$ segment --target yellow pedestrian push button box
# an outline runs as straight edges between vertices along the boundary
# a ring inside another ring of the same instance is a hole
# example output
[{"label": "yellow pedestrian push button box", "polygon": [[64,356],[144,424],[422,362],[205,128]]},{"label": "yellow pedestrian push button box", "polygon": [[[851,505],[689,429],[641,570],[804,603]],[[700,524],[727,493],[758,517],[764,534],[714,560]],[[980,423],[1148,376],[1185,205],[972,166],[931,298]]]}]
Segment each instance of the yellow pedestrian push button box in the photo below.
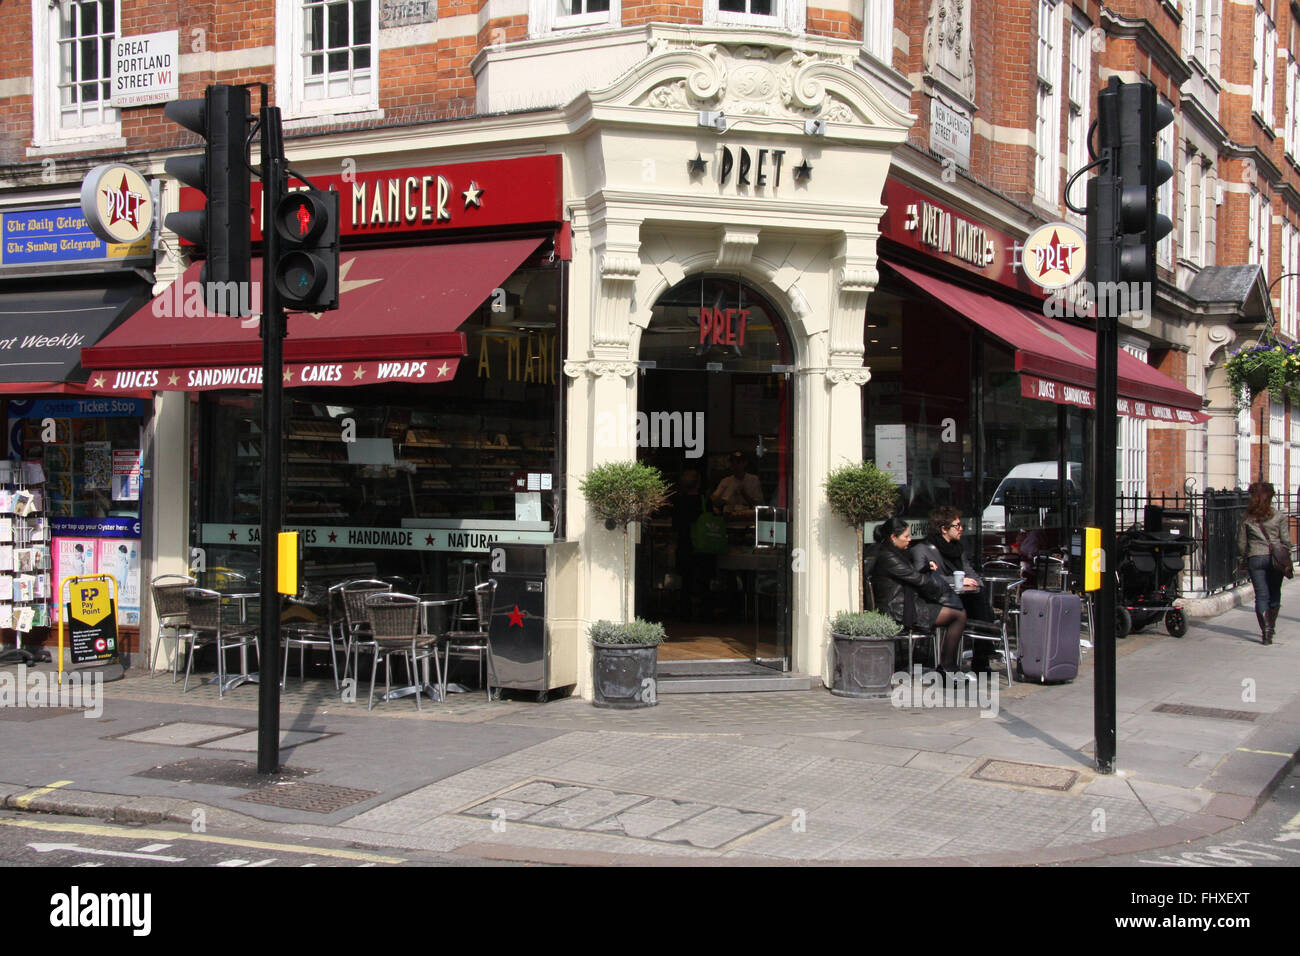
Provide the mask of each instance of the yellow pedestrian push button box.
[{"label": "yellow pedestrian push button box", "polygon": [[1085,551],[1086,557],[1084,579],[1084,591],[1098,591],[1101,587],[1101,576],[1105,568],[1105,560],[1101,545],[1100,528],[1089,527],[1085,529]]},{"label": "yellow pedestrian push button box", "polygon": [[281,532],[278,536],[278,592],[285,595],[296,595],[298,591],[298,574],[299,532]]}]

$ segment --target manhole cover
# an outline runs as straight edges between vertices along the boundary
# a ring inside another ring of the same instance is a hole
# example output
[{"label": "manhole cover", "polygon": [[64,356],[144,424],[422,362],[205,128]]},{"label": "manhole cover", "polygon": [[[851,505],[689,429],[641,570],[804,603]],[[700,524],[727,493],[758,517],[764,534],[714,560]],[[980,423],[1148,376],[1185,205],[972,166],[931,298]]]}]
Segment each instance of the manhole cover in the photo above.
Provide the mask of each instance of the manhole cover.
[{"label": "manhole cover", "polygon": [[7,707],[0,707],[0,720],[6,720],[18,722],[28,722],[84,712],[77,708],[49,707]]},{"label": "manhole cover", "polygon": [[161,725],[140,730],[126,732],[106,738],[141,743],[188,747],[225,737],[244,734],[249,730],[243,726],[214,724],[182,721],[173,721]]},{"label": "manhole cover", "polygon": [[326,814],[334,812],[376,796],[379,792],[305,781],[295,781],[279,785],[268,786],[241,796],[239,800],[287,809],[298,810]]},{"label": "manhole cover", "polygon": [[1231,720],[1253,722],[1260,716],[1258,713],[1193,705],[1179,704],[1161,704],[1153,708],[1154,712],[1178,715],[1204,717]]},{"label": "manhole cover", "polygon": [[135,776],[186,783],[209,784],[246,789],[265,786],[269,781],[293,779],[318,772],[312,769],[289,767],[281,767],[278,773],[273,776],[259,774],[255,762],[206,758],[195,758],[136,772]]},{"label": "manhole cover", "polygon": [[1060,791],[1068,791],[1079,778],[1079,773],[1062,768],[1045,765],[1026,764],[994,759],[985,761],[972,775],[973,779]]}]

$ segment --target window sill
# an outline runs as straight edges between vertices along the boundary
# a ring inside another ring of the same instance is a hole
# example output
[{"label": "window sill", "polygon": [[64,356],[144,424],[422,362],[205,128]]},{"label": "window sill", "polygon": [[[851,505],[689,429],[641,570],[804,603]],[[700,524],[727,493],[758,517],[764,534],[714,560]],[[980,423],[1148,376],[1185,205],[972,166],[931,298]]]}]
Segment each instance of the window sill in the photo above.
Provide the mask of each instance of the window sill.
[{"label": "window sill", "polygon": [[382,120],[385,112],[381,109],[374,108],[340,112],[331,112],[327,110],[317,113],[296,112],[291,116],[283,119],[282,126],[285,131],[294,131],[307,128],[347,126],[356,123]]},{"label": "window sill", "polygon": [[25,154],[29,158],[34,158],[92,151],[125,149],[127,142],[120,134],[108,137],[100,136],[52,141],[28,147]]},{"label": "window sill", "polygon": [[1276,139],[1276,133],[1270,124],[1264,118],[1258,111],[1252,111],[1252,119],[1269,138],[1271,140]]}]

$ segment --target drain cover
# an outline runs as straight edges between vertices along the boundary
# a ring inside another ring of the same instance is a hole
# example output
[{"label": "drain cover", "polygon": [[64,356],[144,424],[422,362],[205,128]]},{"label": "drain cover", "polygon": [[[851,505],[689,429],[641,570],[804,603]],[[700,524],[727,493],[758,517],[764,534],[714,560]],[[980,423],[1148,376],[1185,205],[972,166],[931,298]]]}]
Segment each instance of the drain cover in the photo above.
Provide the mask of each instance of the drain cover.
[{"label": "drain cover", "polygon": [[1260,714],[1253,712],[1180,704],[1161,704],[1153,708],[1154,712],[1188,716],[1192,716],[1251,722],[1256,721]]},{"label": "drain cover", "polygon": [[269,780],[283,780],[295,778],[318,772],[307,768],[281,767],[277,775],[270,777],[258,773],[256,763],[247,761],[227,760],[212,758],[197,758],[160,766],[138,772],[135,776],[186,783],[209,784],[246,789],[265,786]]},{"label": "drain cover", "polygon": [[379,792],[305,781],[295,781],[279,785],[267,786],[239,797],[239,800],[287,809],[298,810],[325,814],[334,812],[376,796]]},{"label": "drain cover", "polygon": [[1026,764],[994,759],[990,759],[981,764],[972,775],[973,779],[1060,791],[1068,791],[1080,777],[1078,773],[1062,768],[1045,765]]}]

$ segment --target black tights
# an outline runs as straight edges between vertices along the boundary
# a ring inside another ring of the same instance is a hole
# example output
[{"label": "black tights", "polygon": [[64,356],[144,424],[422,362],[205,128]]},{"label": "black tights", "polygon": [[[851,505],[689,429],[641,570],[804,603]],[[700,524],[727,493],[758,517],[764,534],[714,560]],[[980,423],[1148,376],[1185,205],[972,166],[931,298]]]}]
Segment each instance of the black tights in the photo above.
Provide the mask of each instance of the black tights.
[{"label": "black tights", "polygon": [[947,671],[955,671],[958,667],[957,655],[967,619],[966,611],[945,607],[940,612],[936,620],[936,625],[945,628],[941,654],[941,666]]}]

